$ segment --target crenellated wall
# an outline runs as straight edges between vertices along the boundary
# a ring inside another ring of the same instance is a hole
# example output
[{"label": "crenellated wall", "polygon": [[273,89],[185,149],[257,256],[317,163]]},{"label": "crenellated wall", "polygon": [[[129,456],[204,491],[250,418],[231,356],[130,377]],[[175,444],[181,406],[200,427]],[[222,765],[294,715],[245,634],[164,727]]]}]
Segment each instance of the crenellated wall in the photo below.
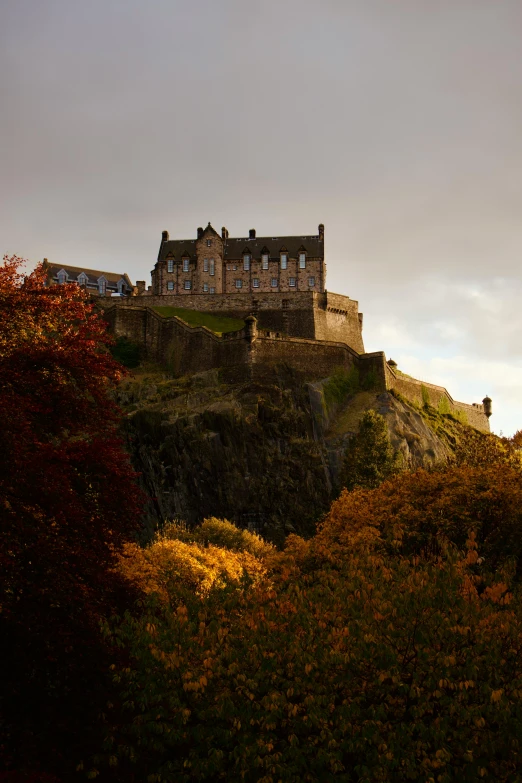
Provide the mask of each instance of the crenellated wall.
[{"label": "crenellated wall", "polygon": [[289,337],[281,331],[261,329],[256,317],[247,317],[245,327],[239,331],[218,336],[205,327],[191,327],[178,318],[161,316],[149,307],[141,307],[133,302],[131,306],[116,304],[106,310],[105,316],[115,336],[124,336],[144,347],[148,355],[169,368],[176,375],[190,374],[216,368],[227,368],[242,377],[254,377],[257,369],[270,364],[287,364],[302,373],[303,377],[310,380],[328,377],[336,369],[357,367],[362,385],[379,390],[395,390],[414,403],[421,405],[428,401],[434,407],[438,409],[443,399],[449,412],[464,412],[469,424],[483,431],[489,431],[489,421],[482,404],[470,405],[453,400],[445,388],[411,378],[396,371],[387,364],[384,352],[360,353],[342,341],[310,339],[303,337]]},{"label": "crenellated wall", "polygon": [[447,390],[443,387],[415,379],[411,377],[398,372],[386,363],[384,367],[386,388],[395,390],[409,400],[421,405],[427,401],[435,408],[440,408],[442,401],[445,400],[446,406],[450,412],[460,412],[464,413],[468,424],[483,431],[490,432],[489,420],[484,411],[483,403],[468,404],[454,400]]},{"label": "crenellated wall", "polygon": [[217,314],[224,316],[243,319],[252,314],[256,316],[259,328],[281,333],[287,336],[346,343],[358,353],[364,353],[362,334],[362,315],[358,311],[358,302],[348,297],[327,292],[322,293],[303,291],[290,294],[266,292],[251,294],[232,293],[220,295],[198,294],[191,295],[190,299],[173,295],[150,295],[131,297],[125,300],[121,307],[149,307],[168,306],[185,308]]}]

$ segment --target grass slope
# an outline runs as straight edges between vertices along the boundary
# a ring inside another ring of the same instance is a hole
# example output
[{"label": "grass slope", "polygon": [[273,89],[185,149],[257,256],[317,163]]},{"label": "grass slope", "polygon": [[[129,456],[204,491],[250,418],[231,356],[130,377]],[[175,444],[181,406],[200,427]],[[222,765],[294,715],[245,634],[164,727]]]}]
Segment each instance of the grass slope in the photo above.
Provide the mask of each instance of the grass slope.
[{"label": "grass slope", "polygon": [[191,327],[200,326],[204,326],[219,335],[221,334],[241,330],[244,326],[244,321],[240,319],[218,316],[203,312],[182,308],[178,308],[170,306],[157,306],[152,308],[155,312],[164,317],[178,317]]}]

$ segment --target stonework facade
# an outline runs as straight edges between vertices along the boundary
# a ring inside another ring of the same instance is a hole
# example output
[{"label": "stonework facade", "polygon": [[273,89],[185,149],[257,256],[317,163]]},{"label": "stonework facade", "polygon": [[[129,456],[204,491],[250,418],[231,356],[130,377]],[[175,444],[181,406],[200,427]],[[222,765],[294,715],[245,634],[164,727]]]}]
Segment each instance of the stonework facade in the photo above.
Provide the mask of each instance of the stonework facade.
[{"label": "stonework facade", "polygon": [[275,237],[257,237],[253,228],[245,238],[230,238],[227,229],[223,228],[220,236],[209,223],[205,229],[198,227],[196,239],[170,240],[168,232],[163,232],[157,262],[152,272],[152,295],[194,296],[199,294],[216,295],[237,293],[244,294],[271,293],[324,292],[325,286],[326,268],[324,258],[324,226],[319,224],[318,235]]}]

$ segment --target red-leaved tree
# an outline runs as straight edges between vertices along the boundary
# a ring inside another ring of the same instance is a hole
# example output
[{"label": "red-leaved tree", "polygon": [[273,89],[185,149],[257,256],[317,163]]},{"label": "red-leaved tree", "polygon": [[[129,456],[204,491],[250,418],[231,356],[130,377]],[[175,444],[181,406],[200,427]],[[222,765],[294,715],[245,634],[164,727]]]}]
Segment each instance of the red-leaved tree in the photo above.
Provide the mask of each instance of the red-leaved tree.
[{"label": "red-leaved tree", "polygon": [[22,258],[5,258],[0,271],[0,409],[2,414],[0,461],[0,632],[2,639],[2,684],[0,688],[0,756],[3,768],[33,768],[37,760],[43,770],[67,775],[80,749],[89,745],[89,734],[103,686],[99,674],[103,648],[98,630],[100,617],[120,606],[124,583],[111,570],[118,549],[137,526],[142,499],[134,481],[135,477],[117,432],[119,412],[110,395],[123,370],[111,357],[105,323],[78,285],[46,286],[43,267],[26,276],[21,273]]}]

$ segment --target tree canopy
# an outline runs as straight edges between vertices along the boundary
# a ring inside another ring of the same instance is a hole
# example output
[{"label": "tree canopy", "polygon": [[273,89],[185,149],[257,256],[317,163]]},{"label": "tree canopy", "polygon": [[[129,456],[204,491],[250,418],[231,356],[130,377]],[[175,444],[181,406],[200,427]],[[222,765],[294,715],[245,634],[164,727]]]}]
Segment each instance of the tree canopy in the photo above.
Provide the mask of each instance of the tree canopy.
[{"label": "tree canopy", "polygon": [[[79,712],[86,700],[77,693],[80,683],[88,700],[89,687],[97,690],[92,663],[99,654],[99,616],[115,608],[122,579],[110,571],[116,552],[138,524],[141,496],[134,483],[134,475],[117,433],[119,412],[110,395],[123,370],[110,355],[106,325],[78,284],[47,286],[42,266],[27,276],[21,273],[22,259],[6,257],[0,269],[0,408],[2,412],[2,448],[0,452],[0,562],[1,624],[3,666],[2,705],[7,739],[2,749],[15,765],[17,753],[30,759],[32,754],[58,758],[62,751],[53,745],[62,732],[73,744],[74,721],[66,705]],[[34,722],[37,708],[47,715],[46,725],[54,722],[54,739],[44,744]]]}]

